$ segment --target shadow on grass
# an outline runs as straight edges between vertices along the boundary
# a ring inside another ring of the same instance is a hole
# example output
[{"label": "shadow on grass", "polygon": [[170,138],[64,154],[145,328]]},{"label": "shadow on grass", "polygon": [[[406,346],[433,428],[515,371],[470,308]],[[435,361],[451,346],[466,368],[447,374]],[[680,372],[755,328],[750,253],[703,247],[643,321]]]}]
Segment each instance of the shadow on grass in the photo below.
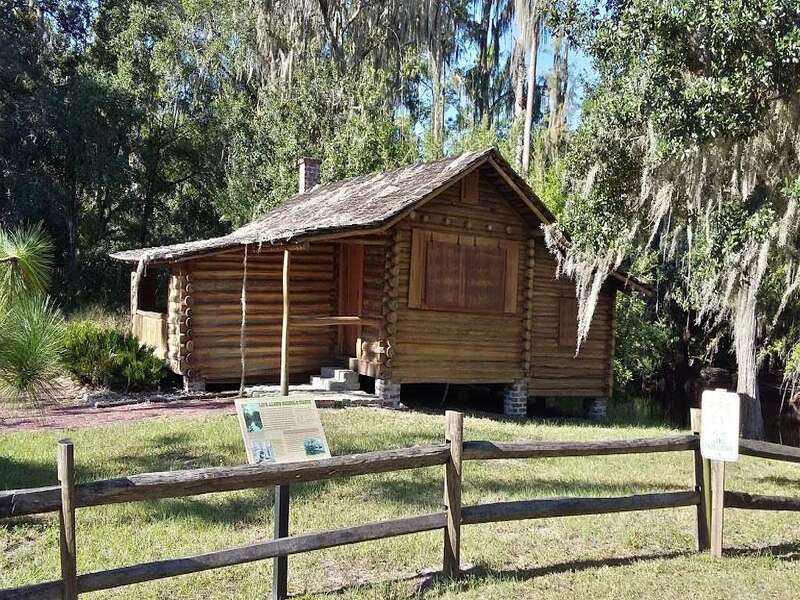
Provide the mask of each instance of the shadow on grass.
[{"label": "shadow on grass", "polygon": [[55,462],[51,463],[18,459],[13,457],[0,456],[0,490],[7,490],[31,487],[42,487],[58,484]]},{"label": "shadow on grass", "polygon": [[[463,486],[465,493],[472,494],[500,496],[510,500],[519,499],[542,499],[557,496],[622,496],[640,493],[653,493],[673,491],[687,491],[690,485],[660,484],[656,486],[649,482],[630,481],[623,484],[604,483],[585,480],[581,481],[540,478],[529,478],[498,482],[487,476],[465,479]],[[363,494],[372,499],[378,499],[421,509],[440,504],[442,500],[442,477],[426,473],[420,477],[362,479],[359,483],[359,494]]]},{"label": "shadow on grass", "polygon": [[[455,582],[444,577],[441,571],[429,571],[396,578],[349,584],[334,589],[315,592],[333,595],[346,595],[367,585],[383,585],[391,583],[407,583],[414,588],[409,594],[408,598],[421,598],[428,591],[447,588],[451,591],[465,592],[477,588],[491,579],[508,580],[525,580],[552,575],[585,571],[607,567],[625,567],[641,562],[667,560],[697,556],[698,552],[687,550],[678,550],[631,556],[571,561],[518,569],[495,569],[480,564],[464,570],[460,579]],[[748,557],[768,555],[783,561],[791,562],[800,560],[800,543],[787,543],[756,548],[737,548],[724,550],[727,557]],[[303,597],[302,593],[292,597]]]},{"label": "shadow on grass", "polygon": [[[685,557],[695,553],[690,551],[673,551],[667,552],[616,558],[576,561],[519,569],[494,569],[480,565],[463,570],[461,578],[455,581],[445,578],[441,571],[429,571],[395,578],[350,584],[333,589],[314,592],[332,595],[345,595],[366,585],[378,585],[390,583],[407,583],[415,589],[407,597],[412,598],[422,597],[426,592],[439,588],[446,588],[463,592],[479,586],[491,578],[502,579],[525,580],[555,574],[576,572],[605,567],[618,567],[630,565],[642,561],[666,560]],[[303,594],[291,596],[301,598]]]},{"label": "shadow on grass", "polygon": [[[237,493],[221,498],[217,495],[205,496],[191,496],[180,498],[158,500],[145,503],[148,514],[154,514],[156,519],[165,518],[196,519],[206,523],[246,526],[263,524],[265,515],[274,509],[274,488],[245,490],[245,494]],[[291,501],[307,498],[317,498],[329,482],[320,482],[313,484],[300,484],[290,486],[290,512],[291,510]]]},{"label": "shadow on grass", "polygon": [[763,476],[755,478],[761,482],[766,482],[795,489],[800,491],[800,478],[791,478],[783,476]]},{"label": "shadow on grass", "polygon": [[746,557],[769,556],[783,561],[792,562],[800,560],[800,542],[790,542],[770,546],[741,548],[724,548],[724,556],[729,557]]}]

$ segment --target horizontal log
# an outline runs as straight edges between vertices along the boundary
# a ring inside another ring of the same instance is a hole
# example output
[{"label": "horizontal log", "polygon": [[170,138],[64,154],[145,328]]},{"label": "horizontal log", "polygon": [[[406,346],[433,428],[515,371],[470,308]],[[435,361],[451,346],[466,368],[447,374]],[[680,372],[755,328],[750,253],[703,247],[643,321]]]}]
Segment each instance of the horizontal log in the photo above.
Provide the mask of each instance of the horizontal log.
[{"label": "horizontal log", "polygon": [[[204,554],[173,559],[165,559],[78,576],[78,592],[85,593],[114,588],[143,582],[172,577],[282,556],[374,540],[435,530],[444,528],[447,514],[440,512],[316,533],[293,536]],[[61,584],[59,580],[42,584],[9,590],[0,590],[0,599],[11,598],[35,598],[41,600],[61,600]]]},{"label": "horizontal log", "polygon": [[[248,290],[253,285],[274,285],[280,287],[282,283],[282,268],[254,270],[248,269]],[[238,282],[241,286],[242,271],[226,270],[205,271],[197,273],[197,284],[217,282],[227,282],[232,286]],[[323,268],[309,268],[301,271],[293,270],[291,274],[291,281],[312,280],[333,282],[333,270],[330,266]]]},{"label": "horizontal log", "polygon": [[[446,444],[348,455],[306,462],[262,465],[247,465],[148,473],[75,485],[76,507],[93,506],[165,498],[171,498],[210,493],[282,485],[375,473],[381,473],[444,464],[450,455]],[[14,490],[0,492],[0,518],[12,517],[58,511],[61,504],[60,486],[52,486],[43,488]]]},{"label": "horizontal log", "polygon": [[[195,286],[194,294],[198,296],[201,294],[212,294],[216,295],[230,293],[241,295],[241,280],[232,280],[222,281],[216,280],[205,282],[201,281],[193,285]],[[334,290],[334,284],[330,281],[306,280],[295,282],[294,279],[290,285],[290,293],[316,292],[329,293]],[[247,291],[247,295],[265,292],[282,292],[281,282],[277,282],[273,285],[262,282],[252,282],[248,280]]]},{"label": "horizontal log", "polygon": [[617,440],[553,442],[549,441],[512,442],[468,441],[464,442],[463,455],[464,460],[522,458],[563,457],[649,453],[690,450],[699,448],[699,438],[695,435],[678,435],[654,438],[636,438]]},{"label": "horizontal log", "polygon": [[[238,306],[240,310],[241,292],[202,292],[186,298],[193,298],[193,306],[207,305],[212,304],[234,304]],[[272,292],[267,291],[261,292],[248,291],[247,295],[248,311],[250,302],[271,303],[278,307],[278,300],[282,298],[281,290]],[[308,301],[320,301],[328,298],[330,293],[326,290],[318,291],[291,291],[292,299],[297,298],[297,302]]]},{"label": "horizontal log", "polygon": [[[232,315],[241,315],[241,307],[240,302],[225,302],[221,303],[201,305],[193,308],[193,316],[204,321],[212,319],[216,316],[228,318]],[[292,314],[317,314],[325,310],[332,311],[331,300],[321,297],[309,300],[303,299],[292,303]],[[280,304],[276,302],[257,302],[248,297],[247,306],[247,315],[257,317],[273,317],[280,308]]]},{"label": "horizontal log", "polygon": [[601,514],[680,507],[693,506],[700,504],[700,493],[695,491],[684,491],[635,495],[622,497],[591,497],[573,498],[569,497],[548,499],[502,502],[466,507],[462,508],[462,524],[473,524],[542,518]]},{"label": "horizontal log", "polygon": [[382,324],[382,321],[359,316],[322,316],[318,317],[294,317],[290,319],[290,323],[293,328],[337,326],[344,325],[358,325],[378,327]]},{"label": "horizontal log", "polygon": [[739,452],[745,455],[789,462],[800,462],[800,448],[754,440],[744,439],[740,439],[739,444]]},{"label": "horizontal log", "polygon": [[725,491],[724,496],[724,506],[731,508],[761,510],[788,511],[800,511],[800,497],[790,497],[763,495],[758,495],[732,491]]},{"label": "horizontal log", "polygon": [[[225,357],[239,357],[242,352],[237,345],[220,345],[216,347],[208,347],[205,343],[191,355],[198,364],[205,362],[213,364],[219,359]],[[290,356],[309,355],[327,355],[329,351],[329,338],[324,338],[318,341],[304,341],[292,340],[292,344],[289,350]],[[277,357],[281,354],[279,345],[276,350],[275,345],[265,345],[246,345],[245,350],[245,356],[250,359]]]}]

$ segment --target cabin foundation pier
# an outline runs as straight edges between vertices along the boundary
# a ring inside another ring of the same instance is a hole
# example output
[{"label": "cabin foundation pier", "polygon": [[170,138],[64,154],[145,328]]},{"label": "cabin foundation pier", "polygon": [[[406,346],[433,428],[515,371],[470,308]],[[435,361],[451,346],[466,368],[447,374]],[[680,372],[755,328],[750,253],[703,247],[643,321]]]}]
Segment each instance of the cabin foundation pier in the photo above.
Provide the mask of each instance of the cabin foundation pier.
[{"label": "cabin foundation pier", "polygon": [[590,420],[598,422],[605,421],[607,417],[607,407],[608,399],[605,397],[599,397],[595,398],[589,398],[584,401],[584,408],[586,417]]},{"label": "cabin foundation pier", "polygon": [[507,386],[504,392],[503,412],[505,416],[515,418],[525,418],[527,415],[528,390],[527,379],[520,379],[513,382]]},{"label": "cabin foundation pier", "polygon": [[399,408],[401,393],[401,384],[390,379],[376,378],[375,381],[375,394],[381,402],[381,405],[386,408]]},{"label": "cabin foundation pier", "polygon": [[206,380],[195,376],[183,375],[183,384],[184,392],[190,393],[193,392],[206,392]]}]

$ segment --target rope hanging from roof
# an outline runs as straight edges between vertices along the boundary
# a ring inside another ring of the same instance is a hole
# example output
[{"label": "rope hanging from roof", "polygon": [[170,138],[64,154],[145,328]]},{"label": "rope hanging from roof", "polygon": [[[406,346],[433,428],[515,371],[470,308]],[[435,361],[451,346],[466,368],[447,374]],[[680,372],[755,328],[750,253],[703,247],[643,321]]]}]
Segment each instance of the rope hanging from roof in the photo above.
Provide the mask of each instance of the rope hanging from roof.
[{"label": "rope hanging from roof", "polygon": [[241,379],[240,380],[239,397],[243,397],[245,392],[246,366],[246,317],[247,301],[246,296],[248,252],[248,245],[244,244],[242,285],[241,294],[241,315],[240,338]]}]

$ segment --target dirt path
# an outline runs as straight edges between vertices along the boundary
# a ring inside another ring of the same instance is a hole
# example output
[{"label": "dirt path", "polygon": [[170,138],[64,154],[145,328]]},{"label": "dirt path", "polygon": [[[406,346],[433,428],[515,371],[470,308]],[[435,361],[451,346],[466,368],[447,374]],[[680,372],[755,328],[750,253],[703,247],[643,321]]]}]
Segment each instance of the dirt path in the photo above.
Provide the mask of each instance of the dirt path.
[{"label": "dirt path", "polygon": [[38,430],[57,430],[90,427],[105,424],[151,419],[166,415],[175,416],[193,416],[236,413],[233,398],[209,398],[207,399],[181,400],[159,403],[151,403],[147,402],[110,408],[97,409],[92,406],[78,405],[69,406],[57,405],[48,406],[38,410],[3,411],[0,407],[0,434],[15,431]]}]

